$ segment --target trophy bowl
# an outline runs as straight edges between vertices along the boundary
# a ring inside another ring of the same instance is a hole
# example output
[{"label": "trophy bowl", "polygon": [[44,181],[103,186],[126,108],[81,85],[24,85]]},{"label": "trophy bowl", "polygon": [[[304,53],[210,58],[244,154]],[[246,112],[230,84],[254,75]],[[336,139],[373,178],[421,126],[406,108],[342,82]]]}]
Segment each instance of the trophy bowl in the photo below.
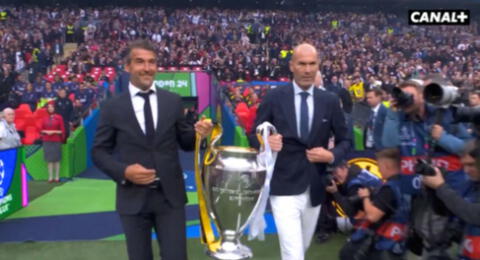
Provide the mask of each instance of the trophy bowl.
[{"label": "trophy bowl", "polygon": [[205,199],[207,203],[209,214],[214,221],[220,236],[220,248],[214,252],[209,250],[207,254],[216,259],[225,260],[234,260],[247,259],[253,257],[252,251],[240,242],[240,238],[251,217],[252,213],[257,206],[258,202],[266,176],[266,168],[257,161],[257,150],[250,148],[227,146],[221,146],[214,149],[212,160],[208,165],[204,165],[204,171],[203,178]]}]

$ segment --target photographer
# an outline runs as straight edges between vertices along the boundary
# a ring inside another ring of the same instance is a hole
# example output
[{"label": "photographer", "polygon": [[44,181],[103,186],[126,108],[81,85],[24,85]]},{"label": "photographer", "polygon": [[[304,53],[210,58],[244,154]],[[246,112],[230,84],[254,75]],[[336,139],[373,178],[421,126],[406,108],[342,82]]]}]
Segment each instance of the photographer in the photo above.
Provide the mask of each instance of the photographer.
[{"label": "photographer", "polygon": [[460,252],[461,259],[479,259],[480,257],[480,196],[480,170],[476,161],[480,156],[480,148],[477,140],[477,145],[473,141],[467,144],[461,158],[464,169],[469,178],[467,188],[461,196],[449,187],[439,169],[436,167],[434,176],[424,176],[423,183],[427,186],[435,190],[435,194],[446,206],[452,213],[466,223],[463,236],[463,241]]},{"label": "photographer", "polygon": [[412,176],[402,175],[401,170],[400,152],[395,148],[391,148],[382,150],[376,154],[379,167],[382,177],[387,181],[376,191],[372,192],[367,188],[358,188],[358,195],[362,201],[364,214],[356,217],[359,224],[347,243],[341,250],[340,255],[341,260],[352,260],[374,259],[378,260],[387,259],[404,259],[406,236],[407,238],[407,226],[409,221],[411,196],[417,190],[413,187]]},{"label": "photographer", "polygon": [[319,221],[317,225],[317,231],[316,238],[318,242],[324,242],[329,239],[330,235],[338,229],[342,232],[349,233],[354,228],[351,226],[356,224],[354,218],[357,213],[362,209],[362,200],[358,197],[357,192],[360,187],[366,187],[373,190],[382,184],[382,180],[378,177],[368,171],[361,168],[357,164],[348,165],[347,161],[342,160],[331,169],[331,174],[327,175],[326,183],[332,183],[325,188],[329,194],[326,202],[320,215]]},{"label": "photographer", "polygon": [[[418,159],[427,159],[427,163],[431,161],[435,166],[441,166],[446,170],[445,177],[453,189],[459,193],[464,189],[466,179],[465,174],[462,170],[459,155],[464,147],[465,141],[471,138],[463,124],[455,124],[452,109],[436,107],[426,103],[424,97],[424,82],[415,80],[409,80],[402,83],[392,91],[392,102],[393,110],[388,111],[384,127],[382,142],[385,147],[399,147],[402,158],[402,173],[406,174],[421,173],[414,170]],[[423,247],[428,251],[423,255],[429,259],[440,259],[447,256],[446,251],[450,245],[451,239],[449,228],[449,216],[442,210],[442,205],[437,204],[428,191],[415,199],[412,212],[414,229],[416,233],[423,242]],[[421,248],[415,248],[414,252],[420,254]]]},{"label": "photographer", "polygon": [[326,191],[332,195],[334,200],[351,220],[362,208],[362,202],[358,196],[358,189],[363,188],[376,189],[382,184],[382,180],[378,177],[354,164],[349,167],[346,161],[343,161],[334,168],[332,175],[331,185],[326,187]]}]

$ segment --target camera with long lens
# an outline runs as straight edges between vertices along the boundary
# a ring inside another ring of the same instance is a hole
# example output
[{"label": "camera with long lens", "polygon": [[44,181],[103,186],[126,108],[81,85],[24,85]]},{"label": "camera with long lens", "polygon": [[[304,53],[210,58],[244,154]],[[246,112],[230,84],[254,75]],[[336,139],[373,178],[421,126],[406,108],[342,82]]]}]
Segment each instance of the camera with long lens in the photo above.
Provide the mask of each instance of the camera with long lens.
[{"label": "camera with long lens", "polygon": [[401,88],[395,87],[392,91],[392,97],[396,102],[397,106],[400,108],[404,108],[408,107],[414,103],[413,95],[409,93],[404,92]]},{"label": "camera with long lens", "polygon": [[460,96],[458,89],[456,86],[442,84],[437,82],[431,82],[424,87],[424,92],[423,92],[425,100],[429,103],[436,106],[441,107],[448,107],[454,103],[459,100]]},{"label": "camera with long lens", "polygon": [[461,122],[472,123],[475,125],[480,125],[480,107],[454,107],[453,110],[455,122]]}]

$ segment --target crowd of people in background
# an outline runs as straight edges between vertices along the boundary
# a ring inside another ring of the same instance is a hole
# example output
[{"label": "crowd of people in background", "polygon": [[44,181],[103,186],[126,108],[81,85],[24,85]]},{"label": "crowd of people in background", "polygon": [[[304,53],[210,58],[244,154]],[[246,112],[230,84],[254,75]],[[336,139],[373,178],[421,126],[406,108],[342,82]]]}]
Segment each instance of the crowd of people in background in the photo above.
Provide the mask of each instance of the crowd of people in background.
[{"label": "crowd of people in background", "polygon": [[[76,121],[102,94],[100,80],[113,84],[103,74],[98,81],[86,79],[79,81],[75,75],[85,75],[94,67],[112,67],[121,72],[123,66],[123,57],[127,43],[140,38],[152,40],[159,54],[159,66],[164,68],[186,66],[195,66],[211,72],[221,81],[288,80],[290,74],[288,63],[291,57],[293,46],[301,42],[311,42],[319,51],[323,86],[328,89],[350,89],[353,100],[363,100],[366,91],[372,87],[378,87],[388,92],[403,79],[436,73],[465,90],[472,90],[480,85],[480,28],[476,22],[464,27],[449,26],[425,27],[408,26],[406,17],[391,13],[314,12],[309,13],[290,11],[268,10],[239,10],[195,8],[191,9],[139,8],[116,7],[112,8],[71,8],[4,7],[0,30],[0,100],[12,108],[21,103],[28,103],[34,112],[42,98],[47,100],[57,98],[59,89],[64,89],[67,97],[75,96],[72,101],[75,112],[64,112],[68,122]],[[54,64],[61,64],[66,67],[69,78],[56,77],[50,81],[45,77]],[[247,100],[232,89],[237,101],[241,98],[255,106],[265,91],[249,91]],[[76,43],[76,49],[69,55],[63,55],[65,43]]]}]

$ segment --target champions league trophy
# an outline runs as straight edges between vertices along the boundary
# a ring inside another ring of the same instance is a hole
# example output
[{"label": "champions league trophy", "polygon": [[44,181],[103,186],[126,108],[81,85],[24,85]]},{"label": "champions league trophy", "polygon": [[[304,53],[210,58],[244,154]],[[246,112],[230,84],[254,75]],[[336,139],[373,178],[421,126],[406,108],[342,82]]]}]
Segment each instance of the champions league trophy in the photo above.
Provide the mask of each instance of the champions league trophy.
[{"label": "champions league trophy", "polygon": [[[246,246],[240,243],[240,238],[254,212],[258,205],[260,195],[263,189],[266,177],[266,166],[261,163],[257,158],[257,149],[232,146],[215,146],[222,133],[221,126],[217,124],[212,134],[211,141],[205,155],[203,162],[203,172],[201,179],[204,199],[208,210],[208,215],[214,222],[221,238],[215,242],[217,246],[213,247],[208,246],[208,255],[216,259],[225,260],[234,260],[247,259],[253,257],[252,251]],[[202,230],[205,236],[205,223],[202,223]],[[268,131],[276,132],[273,126]],[[199,200],[200,211],[202,211],[201,206]],[[207,223],[209,227],[211,223]],[[204,220],[201,222],[208,222]],[[263,147],[263,141],[261,143]]]}]

